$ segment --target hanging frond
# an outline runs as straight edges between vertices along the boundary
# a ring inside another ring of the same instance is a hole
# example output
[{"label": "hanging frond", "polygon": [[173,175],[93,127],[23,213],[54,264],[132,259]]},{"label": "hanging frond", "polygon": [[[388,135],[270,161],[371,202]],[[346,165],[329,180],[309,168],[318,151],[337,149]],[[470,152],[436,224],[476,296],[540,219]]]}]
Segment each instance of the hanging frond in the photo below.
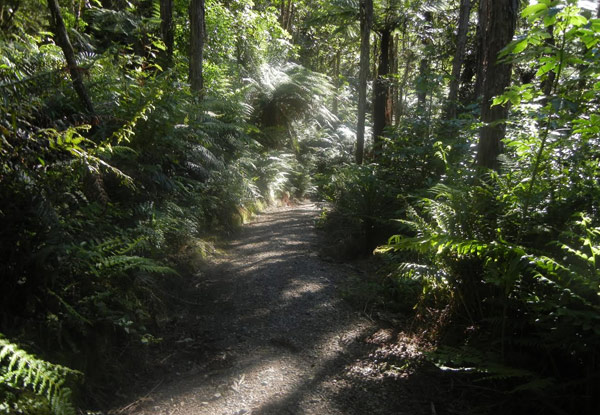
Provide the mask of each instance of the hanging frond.
[{"label": "hanging frond", "polygon": [[41,399],[46,399],[53,415],[75,415],[76,412],[72,402],[72,391],[66,385],[69,378],[80,379],[82,373],[60,365],[52,364],[28,353],[17,345],[9,341],[0,335],[0,385],[4,384],[19,390],[28,390],[33,392]]}]

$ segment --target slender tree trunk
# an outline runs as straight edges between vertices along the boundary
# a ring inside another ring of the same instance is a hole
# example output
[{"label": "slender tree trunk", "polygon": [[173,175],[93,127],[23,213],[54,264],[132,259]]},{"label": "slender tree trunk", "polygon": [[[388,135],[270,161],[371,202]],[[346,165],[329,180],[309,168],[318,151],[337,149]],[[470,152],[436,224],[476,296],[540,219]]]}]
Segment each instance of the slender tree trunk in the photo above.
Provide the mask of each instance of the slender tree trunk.
[{"label": "slender tree trunk", "polygon": [[419,75],[417,79],[416,91],[417,99],[417,106],[419,115],[424,111],[426,102],[427,94],[427,86],[426,86],[428,74],[428,62],[426,58],[421,58],[419,65]]},{"label": "slender tree trunk", "polygon": [[485,46],[487,43],[488,29],[484,26],[487,24],[489,12],[488,10],[491,2],[488,0],[479,0],[478,14],[477,39],[477,64],[476,77],[474,89],[474,100],[480,100],[482,93],[482,87],[485,76],[484,69],[484,62],[486,62],[486,57],[483,55],[485,51]]},{"label": "slender tree trunk", "polygon": [[280,9],[280,19],[279,19],[281,27],[289,32],[291,28],[291,24],[293,12],[295,7],[292,0],[288,0],[286,3],[286,0],[281,0]]},{"label": "slender tree trunk", "polygon": [[477,153],[477,164],[482,167],[496,170],[499,168],[498,157],[502,151],[502,140],[505,134],[505,124],[503,120],[508,116],[508,105],[500,106],[501,105],[492,106],[492,101],[494,97],[504,92],[505,88],[509,86],[512,68],[510,64],[498,62],[498,54],[512,39],[514,35],[518,13],[518,0],[481,0],[486,14],[480,16],[483,39],[481,55],[483,59],[481,63],[483,80],[482,85],[483,96],[481,110],[481,119],[483,126],[480,130],[480,138]]},{"label": "slender tree trunk", "polygon": [[396,115],[396,125],[399,125],[400,120],[404,114],[404,91],[407,84],[411,66],[410,64],[412,60],[408,57],[409,51],[407,51],[407,45],[406,26],[403,26],[402,31],[402,55],[405,59],[404,66],[404,72],[398,86],[397,94],[398,96],[397,100]]},{"label": "slender tree trunk", "polygon": [[189,9],[190,25],[190,54],[189,77],[189,81],[193,92],[201,96],[203,89],[203,52],[205,32],[204,9],[204,0],[191,0]]},{"label": "slender tree trunk", "polygon": [[378,40],[376,36],[373,38],[372,51],[372,57],[373,55],[372,64],[372,68],[371,73],[374,79],[375,75],[376,77],[377,70],[377,66]]},{"label": "slender tree trunk", "polygon": [[399,36],[397,33],[394,37],[393,45],[392,58],[392,71],[396,76],[392,85],[391,90],[391,108],[390,106],[391,114],[391,121],[390,121],[393,125],[397,125],[398,98],[399,84],[398,80],[399,66]]},{"label": "slender tree trunk", "polygon": [[75,29],[79,31],[79,25],[83,4],[83,0],[75,0],[73,6],[73,13],[75,17]]},{"label": "slender tree trunk", "polygon": [[295,6],[292,1],[293,0],[289,0],[286,15],[287,15],[286,20],[287,18],[286,24],[284,28],[290,33],[291,31],[292,17],[294,13]]},{"label": "slender tree trunk", "polygon": [[[394,108],[393,103],[393,84],[388,76],[388,79],[386,79],[386,91],[385,114],[385,126],[392,125]],[[395,68],[395,52],[394,48],[395,42],[390,30],[390,40],[387,48],[388,62],[388,75],[394,75],[397,72]]]},{"label": "slender tree trunk", "polygon": [[161,31],[162,39],[165,45],[166,49],[162,55],[162,64],[166,67],[171,67],[172,62],[174,43],[173,12],[173,0],[160,0]]},{"label": "slender tree trunk", "polygon": [[461,0],[460,6],[458,28],[457,32],[456,49],[453,62],[451,78],[449,88],[449,92],[447,100],[446,119],[452,119],[456,118],[457,112],[458,96],[458,92],[460,80],[460,76],[464,58],[471,6],[471,0]]},{"label": "slender tree trunk", "polygon": [[412,68],[410,59],[406,59],[404,70],[404,73],[401,80],[399,88],[399,103],[397,111],[397,122],[404,116],[406,107],[405,102],[405,90],[407,86],[409,80],[409,76],[411,72],[411,68]]},{"label": "slender tree trunk", "polygon": [[356,163],[362,165],[364,153],[364,134],[365,130],[367,79],[369,71],[369,66],[370,52],[369,41],[373,16],[373,0],[361,0],[360,5],[360,19],[361,35],[360,58],[359,81],[359,89],[357,123],[357,134]]},{"label": "slender tree trunk", "polygon": [[[417,93],[417,108],[420,115],[424,110],[425,112],[430,66],[427,48],[430,42],[428,36],[424,33],[422,42],[424,55],[421,60],[419,66],[419,74],[416,87]],[[429,26],[433,20],[433,16],[431,12],[425,12],[425,18],[428,23],[426,28],[429,28]]]},{"label": "slender tree trunk", "polygon": [[48,6],[51,14],[53,30],[56,43],[62,50],[66,60],[68,69],[72,80],[74,89],[86,111],[91,114],[95,113],[92,102],[83,83],[81,68],[77,64],[74,51],[66,30],[59,7],[58,0],[48,0]]},{"label": "slender tree trunk", "polygon": [[[334,87],[337,96],[339,89],[339,76],[340,72],[341,54],[341,50],[339,45],[334,58],[334,66],[333,83]],[[335,96],[332,105],[332,113],[338,117],[339,105],[339,101]]]},{"label": "slender tree trunk", "polygon": [[388,82],[386,78],[389,73],[390,66],[389,57],[389,53],[391,38],[391,31],[388,27],[381,30],[380,50],[378,72],[374,82],[373,93],[373,132],[374,152],[375,156],[381,149],[382,144],[381,139],[383,135],[385,127],[389,124],[388,120],[389,118],[386,113],[388,109],[388,97],[389,93]]}]

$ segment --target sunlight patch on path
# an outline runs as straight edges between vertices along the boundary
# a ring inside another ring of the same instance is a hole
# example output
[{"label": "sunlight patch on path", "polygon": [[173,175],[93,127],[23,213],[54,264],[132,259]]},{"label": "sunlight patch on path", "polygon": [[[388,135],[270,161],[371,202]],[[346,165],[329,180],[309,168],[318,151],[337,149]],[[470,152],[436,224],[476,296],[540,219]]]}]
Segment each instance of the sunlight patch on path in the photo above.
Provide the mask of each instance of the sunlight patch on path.
[{"label": "sunlight patch on path", "polygon": [[293,281],[289,289],[283,291],[282,296],[283,299],[289,299],[298,298],[305,294],[310,293],[316,293],[324,289],[324,285],[321,283],[317,283],[301,281]]},{"label": "sunlight patch on path", "polygon": [[316,251],[318,243],[313,227],[318,211],[314,205],[303,205],[298,207],[279,209],[258,217],[255,222],[245,226],[241,234],[230,245],[229,251],[205,277],[211,284],[198,283],[199,296],[205,295],[210,300],[197,317],[199,333],[189,335],[203,343],[195,356],[190,354],[190,363],[198,369],[158,389],[135,415],[296,414],[343,414],[332,397],[336,392],[336,377],[344,376],[352,362],[351,348],[372,324],[360,317],[339,298],[335,282],[347,273],[335,265],[322,261]]}]

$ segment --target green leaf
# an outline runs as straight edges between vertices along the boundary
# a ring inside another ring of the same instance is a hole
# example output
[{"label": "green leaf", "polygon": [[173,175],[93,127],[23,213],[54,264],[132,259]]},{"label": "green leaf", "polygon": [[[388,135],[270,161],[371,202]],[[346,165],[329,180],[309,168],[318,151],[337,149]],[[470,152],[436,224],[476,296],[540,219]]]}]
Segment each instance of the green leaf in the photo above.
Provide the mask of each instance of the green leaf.
[{"label": "green leaf", "polygon": [[512,51],[513,54],[517,54],[521,52],[527,48],[528,44],[528,39],[526,38],[516,44]]},{"label": "green leaf", "polygon": [[589,22],[588,21],[584,16],[580,15],[573,15],[569,17],[568,22],[571,25],[577,27],[585,25]]},{"label": "green leaf", "polygon": [[538,4],[531,5],[525,8],[521,13],[522,17],[530,17],[530,16],[534,17],[544,11],[548,9],[548,5],[542,3],[538,3]]},{"label": "green leaf", "polygon": [[492,106],[503,105],[509,100],[505,95],[501,95],[501,96],[494,97],[493,101]]},{"label": "green leaf", "polygon": [[548,15],[544,17],[543,22],[545,26],[546,27],[548,27],[554,25],[556,22],[556,16],[551,14],[548,14]]},{"label": "green leaf", "polygon": [[539,77],[553,70],[557,67],[557,62],[553,61],[549,61],[539,68],[536,74],[536,77]]}]

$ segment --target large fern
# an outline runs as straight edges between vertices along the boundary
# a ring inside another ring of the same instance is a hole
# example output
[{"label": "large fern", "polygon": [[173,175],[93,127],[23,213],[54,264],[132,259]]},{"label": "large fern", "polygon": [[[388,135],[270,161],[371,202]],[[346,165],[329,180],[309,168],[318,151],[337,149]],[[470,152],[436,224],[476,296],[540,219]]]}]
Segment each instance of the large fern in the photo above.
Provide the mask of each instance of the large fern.
[{"label": "large fern", "polygon": [[312,122],[319,122],[323,124],[331,123],[337,119],[325,105],[325,99],[332,94],[333,88],[328,79],[324,75],[316,73],[296,64],[287,64],[280,67],[267,65],[261,67],[260,76],[255,79],[249,79],[247,89],[248,100],[253,103],[254,108],[253,119],[264,131],[259,138],[261,142],[269,147],[281,147],[283,140],[293,138],[290,130],[294,121],[309,115]]},{"label": "large fern", "polygon": [[[67,385],[68,379],[81,377],[82,373],[63,366],[50,363],[28,353],[20,347],[0,335],[0,385],[4,385],[17,390],[27,390],[36,394],[40,400],[46,400],[53,414],[58,415],[75,415],[76,413],[72,400],[72,391]],[[0,398],[3,392],[0,388]],[[18,401],[15,405],[19,406]]]},{"label": "large fern", "polygon": [[[487,217],[481,206],[488,206],[506,212],[502,205],[494,205],[495,196],[485,185],[459,188],[438,185],[432,189],[433,197],[423,198],[406,209],[406,216],[399,221],[404,227],[404,233],[393,236],[379,251],[387,253],[396,263],[395,278],[423,281],[423,297],[434,297],[443,290],[449,289],[454,321],[464,321],[467,334],[457,347],[441,347],[430,356],[440,367],[477,374],[477,380],[490,382],[492,387],[503,393],[530,392],[540,393],[569,390],[574,392],[579,386],[593,387],[598,367],[597,362],[600,343],[600,300],[600,275],[596,261],[600,250],[600,230],[591,218],[582,214],[577,216],[566,232],[556,236],[558,240],[535,248],[516,242],[517,238],[501,228],[494,230],[494,215]],[[588,377],[583,381],[575,380],[573,373]]]}]

